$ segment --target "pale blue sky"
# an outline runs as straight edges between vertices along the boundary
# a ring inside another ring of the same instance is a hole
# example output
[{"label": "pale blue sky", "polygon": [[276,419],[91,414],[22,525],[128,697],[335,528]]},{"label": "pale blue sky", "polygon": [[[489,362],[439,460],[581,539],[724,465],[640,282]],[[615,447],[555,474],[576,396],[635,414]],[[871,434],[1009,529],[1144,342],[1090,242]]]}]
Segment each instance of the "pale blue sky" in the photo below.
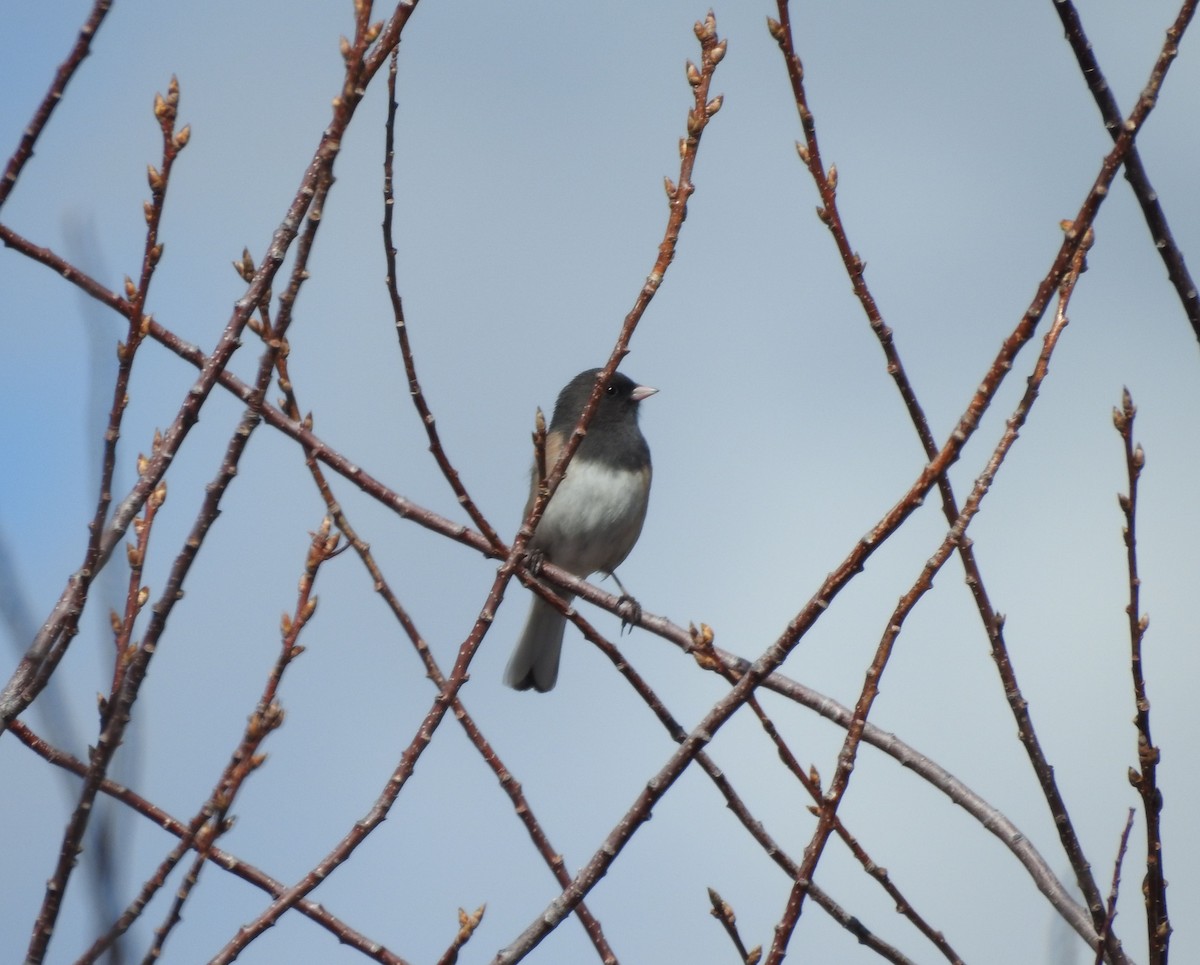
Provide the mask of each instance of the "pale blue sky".
[{"label": "pale blue sky", "polygon": [[[690,95],[683,70],[703,8],[671,0],[588,4],[422,0],[402,42],[396,172],[399,275],[422,379],[448,451],[477,502],[507,537],[524,505],[532,417],[576,371],[602,363],[656,255]],[[624,371],[663,390],[642,408],[656,473],[647,529],[620,574],[648,611],[714,626],[719,646],[755,658],[922,468],[921,450],[815,207],[818,197],[792,146],[800,133],[782,61],[764,25],[773,3],[715,8],[729,50],[713,84],[726,103],[705,134],[677,259],[635,337]],[[1119,178],[1096,224],[1097,239],[1041,398],[971,532],[1027,698],[1101,887],[1106,891],[1135,761],[1118,492],[1127,484],[1110,413],[1128,384],[1140,409],[1136,434],[1147,450],[1140,522],[1148,674],[1160,768],[1176,960],[1200,959],[1192,909],[1200,905],[1195,613],[1200,517],[1193,508],[1200,465],[1200,353],[1125,183]],[[796,3],[796,35],[826,161],[836,162],[847,229],[937,436],[945,436],[1032,296],[1110,144],[1048,0],[995,4]],[[179,335],[210,350],[243,286],[228,264],[246,247],[258,258],[300,181],[341,80],[337,36],[352,31],[351,3],[164,4],[118,0],[0,218],[35,242],[77,257],[114,289],[140,266],[146,163],[159,159],[152,95],[177,74],[192,141],[177,164],[161,232],[166,247],[148,308]],[[213,785],[261,689],[321,506],[294,443],[260,429],[151,666],[121,776],[178,816],[190,816]],[[367,811],[432,700],[432,687],[350,553],[320,575],[321,606],[281,692],[289,717],[237,804],[226,847],[286,882],[299,877]],[[390,818],[313,897],[413,962],[433,961],[455,933],[457,907],[489,909],[462,962],[490,961],[559,893],[491,774],[451,720],[439,731]],[[465,521],[429,456],[405,387],[387,298],[379,230],[385,85],[381,74],[349,132],[290,338],[295,389],[322,437],[409,499]],[[5,377],[0,383],[0,521],[33,621],[41,621],[82,556],[100,447],[88,353],[97,332],[107,366],[121,327],[41,266],[0,251]],[[514,583],[462,694],[573,871],[583,864],[675,747],[607,662],[570,630],[558,689],[544,697],[505,690],[499,678],[529,601]],[[865,750],[842,811],[847,826],[970,963],[1083,961],[1059,957],[1049,908],[1011,855],[943,797],[878,753]],[[690,769],[588,899],[622,962],[730,962],[733,949],[707,911],[706,885],[731,901],[747,941],[768,943],[790,884],[735,822],[706,778]],[[946,766],[1016,821],[1057,870],[1066,871],[955,559],[908,622],[871,718]],[[446,669],[491,585],[496,566],[387,513],[342,483],[336,492]],[[945,533],[933,499],[876,557],[790,657],[784,672],[850,704],[891,611]],[[21,956],[72,803],[64,783],[10,737],[0,738],[0,959]],[[1200,41],[1189,35],[1138,145],[1182,248],[1199,271]],[[0,41],[0,153],[9,154],[90,5],[9,2]],[[751,718],[741,713],[718,736],[711,753],[774,835],[797,856],[812,831],[804,800]],[[1080,14],[1124,111],[1145,82],[1175,8],[1163,1],[1080,0]],[[241,409],[216,396],[174,465],[145,580],[158,591]],[[204,961],[266,904],[263,895],[211,868],[168,947],[167,961]],[[192,383],[192,369],[151,343],[138,358],[120,452],[122,484]],[[109,598],[95,599],[61,672],[78,754],[94,736],[94,702],[110,660]],[[689,727],[725,689],[656,637],[637,631],[619,646]],[[921,963],[935,954],[834,844],[816,881],[868,925]],[[250,963],[362,961],[305,919],[290,915],[239,959]],[[962,499],[1000,435],[1041,344],[1026,349],[952,478]],[[809,713],[766,700],[797,756],[829,777],[842,734]],[[792,943],[797,961],[877,961],[810,905]],[[122,907],[172,842],[144,822],[127,821],[125,878],[111,887]],[[82,873],[72,883],[49,961],[72,962],[91,939],[91,893]],[[1131,842],[1118,925],[1128,950],[1144,961],[1139,825]],[[595,955],[574,921],[565,923],[528,960],[585,963]],[[136,955],[165,912],[156,904],[135,935]],[[249,343],[232,365],[244,377],[258,361]],[[586,610],[602,630],[616,634],[616,618]],[[0,657],[5,678],[24,640]]]}]

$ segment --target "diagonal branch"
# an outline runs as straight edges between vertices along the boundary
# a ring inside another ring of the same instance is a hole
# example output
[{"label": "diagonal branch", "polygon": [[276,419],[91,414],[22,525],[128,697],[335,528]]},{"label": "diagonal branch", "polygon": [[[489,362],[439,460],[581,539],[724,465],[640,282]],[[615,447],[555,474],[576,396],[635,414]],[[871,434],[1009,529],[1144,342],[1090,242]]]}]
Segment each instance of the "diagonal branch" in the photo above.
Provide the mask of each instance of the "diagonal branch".
[{"label": "diagonal branch", "polygon": [[6,165],[3,177],[0,181],[0,207],[2,207],[15,184],[25,164],[32,157],[36,143],[55,109],[64,96],[66,87],[85,58],[89,55],[91,41],[111,7],[112,0],[96,0],[88,17],[81,29],[71,52],[58,69],[49,89],[23,133],[21,141]]},{"label": "diagonal branch", "polygon": [[[1129,153],[1125,162],[1125,177],[1133,188],[1153,241],[1166,267],[1168,277],[1177,292],[1186,315],[1196,335],[1200,340],[1200,295],[1168,223],[1156,192],[1150,183],[1136,145]],[[1063,24],[1066,37],[1104,120],[1106,130],[1115,141],[1124,123],[1117,102],[1102,72],[1072,0],[1052,0],[1055,10]]]},{"label": "diagonal branch", "polygon": [[1048,370],[1050,358],[1067,323],[1066,307],[1080,273],[1091,237],[1089,231],[1063,283],[1056,317],[1044,340],[1044,346],[1027,387],[984,471],[977,480],[956,522],[891,616],[870,667],[839,757],[833,778],[820,810],[818,824],[808,846],[784,914],[776,928],[776,936],[767,960],[768,965],[779,965],[785,956],[788,943],[800,916],[805,895],[835,824],[836,813],[849,785],[866,721],[878,693],[880,680],[905,622],[921,598],[932,588],[934,577],[964,538],[967,528],[978,511],[1004,460],[1017,438],[1037,397]]}]

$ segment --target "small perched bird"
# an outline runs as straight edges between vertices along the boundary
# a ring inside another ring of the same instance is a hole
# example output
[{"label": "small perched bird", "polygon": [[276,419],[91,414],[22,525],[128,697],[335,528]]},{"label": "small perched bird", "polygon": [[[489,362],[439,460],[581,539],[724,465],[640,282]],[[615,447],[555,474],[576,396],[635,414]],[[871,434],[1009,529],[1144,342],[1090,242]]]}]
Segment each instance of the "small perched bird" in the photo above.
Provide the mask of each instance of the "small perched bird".
[{"label": "small perched bird", "polygon": [[[659,390],[638,384],[619,372],[614,375],[559,486],[550,500],[529,544],[530,552],[583,579],[597,570],[609,576],[631,551],[640,534],[647,510],[652,471],[648,445],[637,424],[639,403]],[[525,627],[505,671],[505,683],[515,689],[549,691],[556,684],[566,617],[543,599],[535,595]],[[601,369],[591,369],[578,374],[560,391],[545,440],[545,470],[550,473],[586,405]],[[536,497],[539,480],[535,464],[526,516]]]}]

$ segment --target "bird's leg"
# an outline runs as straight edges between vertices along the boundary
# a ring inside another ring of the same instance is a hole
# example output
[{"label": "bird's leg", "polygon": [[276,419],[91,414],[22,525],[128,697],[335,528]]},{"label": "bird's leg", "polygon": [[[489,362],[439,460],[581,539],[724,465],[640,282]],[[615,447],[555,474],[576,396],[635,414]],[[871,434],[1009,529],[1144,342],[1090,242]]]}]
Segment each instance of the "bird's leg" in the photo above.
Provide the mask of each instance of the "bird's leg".
[{"label": "bird's leg", "polygon": [[615,571],[607,574],[613,578],[621,592],[619,603],[620,615],[622,619],[621,628],[622,634],[640,621],[642,616],[642,606],[627,591],[615,573]]}]

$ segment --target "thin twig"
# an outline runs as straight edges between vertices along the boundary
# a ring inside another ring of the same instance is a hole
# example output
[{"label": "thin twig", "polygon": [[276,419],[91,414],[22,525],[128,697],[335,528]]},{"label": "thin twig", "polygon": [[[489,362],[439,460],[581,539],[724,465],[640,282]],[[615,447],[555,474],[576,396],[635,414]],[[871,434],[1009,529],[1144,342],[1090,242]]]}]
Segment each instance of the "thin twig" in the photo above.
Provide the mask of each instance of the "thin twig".
[{"label": "thin twig", "polygon": [[1119,891],[1121,869],[1134,819],[1135,811],[1130,807],[1127,817],[1119,842],[1118,850],[1115,860],[1104,925],[1101,932],[1101,940],[1097,946],[1094,965],[1102,965],[1105,949],[1104,939],[1112,930],[1112,926],[1116,916],[1116,909]]},{"label": "thin twig", "polygon": [[732,908],[714,888],[708,887],[708,894],[711,906],[710,914],[720,923],[734,945],[744,965],[757,965],[762,953],[761,946],[756,946],[752,949],[747,949],[736,927],[736,916]]},{"label": "thin twig", "polygon": [[1149,624],[1149,616],[1140,612],[1140,578],[1138,574],[1136,527],[1138,484],[1146,459],[1141,445],[1134,443],[1133,428],[1136,411],[1129,390],[1124,389],[1121,409],[1113,409],[1114,423],[1123,440],[1129,485],[1128,494],[1119,494],[1118,498],[1125,520],[1123,537],[1126,548],[1129,590],[1129,602],[1126,608],[1131,643],[1131,670],[1134,690],[1139,769],[1129,768],[1129,780],[1142,799],[1146,825],[1146,876],[1143,888],[1147,918],[1149,962],[1153,965],[1163,965],[1167,962],[1171,929],[1167,908],[1166,893],[1167,883],[1164,875],[1161,820],[1163,797],[1157,782],[1157,768],[1161,755],[1151,737],[1150,708],[1143,668],[1143,639]]},{"label": "thin twig", "polygon": [[455,965],[458,960],[458,953],[475,932],[483,917],[486,906],[481,906],[473,913],[469,914],[460,908],[458,913],[459,923],[459,930],[451,944],[438,960],[438,965]]},{"label": "thin twig", "polygon": [[394,131],[397,107],[396,84],[398,48],[392,53],[388,75],[388,108],[385,131],[383,239],[387,271],[386,284],[393,309],[395,325],[411,398],[428,438],[430,451],[459,502],[488,542],[498,549],[505,544],[473,501],[462,482],[458,472],[450,461],[441,442],[434,417],[427,403],[418,378],[397,278],[396,253],[393,237],[394,194],[393,187]]},{"label": "thin twig", "polygon": [[7,163],[3,177],[0,181],[0,207],[2,207],[15,184],[25,164],[33,155],[35,145],[55,109],[62,99],[68,84],[83,61],[90,54],[90,44],[111,6],[112,0],[96,0],[87,19],[81,28],[71,52],[59,67],[48,91],[26,127],[19,145]]}]

